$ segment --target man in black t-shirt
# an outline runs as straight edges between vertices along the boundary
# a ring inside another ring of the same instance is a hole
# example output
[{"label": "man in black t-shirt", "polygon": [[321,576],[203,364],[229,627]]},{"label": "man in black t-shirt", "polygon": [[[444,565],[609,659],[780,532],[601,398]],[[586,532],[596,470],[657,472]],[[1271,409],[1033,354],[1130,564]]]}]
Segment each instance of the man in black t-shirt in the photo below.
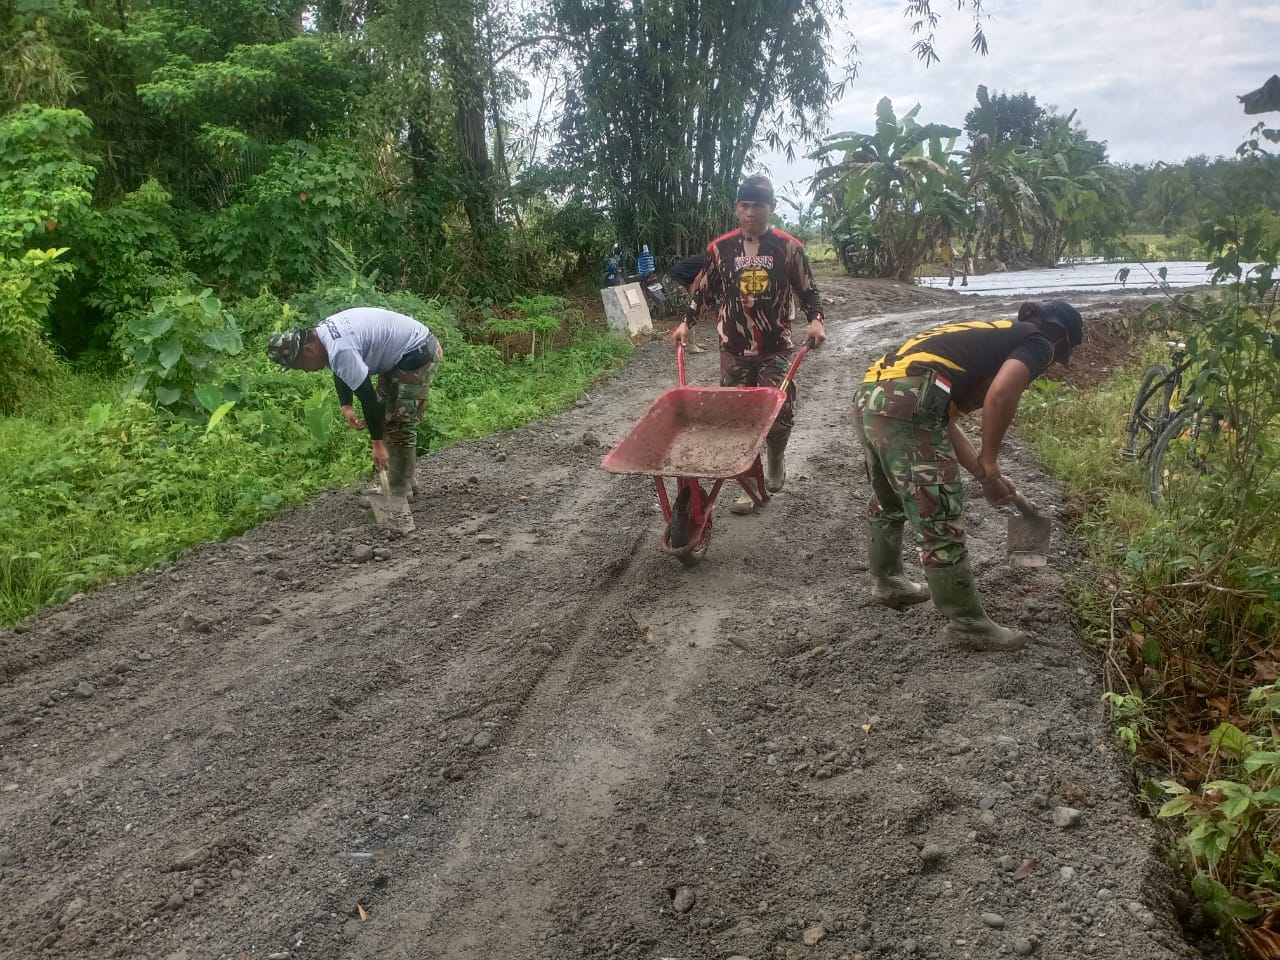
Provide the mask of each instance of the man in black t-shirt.
[{"label": "man in black t-shirt", "polygon": [[[922,332],[872,364],[855,395],[856,427],[862,444],[873,495],[869,505],[869,563],[875,600],[895,609],[929,599],[950,619],[945,638],[969,649],[1014,650],[1023,647],[1026,635],[991,622],[977,596],[964,539],[961,465],[980,482],[985,498],[993,504],[1006,504],[1016,491],[997,468],[999,451],[1024,389],[1054,361],[1067,364],[1072,349],[1083,341],[1083,322],[1078,311],[1063,300],[1022,304],[1016,320],[974,321],[949,324]],[[915,529],[929,588],[912,583],[903,576],[902,541],[904,525],[909,518]],[[982,449],[976,450],[955,421],[958,415],[982,408]]]}]

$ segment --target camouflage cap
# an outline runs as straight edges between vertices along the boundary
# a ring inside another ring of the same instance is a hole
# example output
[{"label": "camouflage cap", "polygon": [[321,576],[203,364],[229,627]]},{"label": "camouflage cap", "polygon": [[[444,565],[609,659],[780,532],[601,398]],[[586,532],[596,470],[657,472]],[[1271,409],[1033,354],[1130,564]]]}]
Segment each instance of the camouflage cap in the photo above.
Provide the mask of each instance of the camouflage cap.
[{"label": "camouflage cap", "polygon": [[306,341],[309,332],[307,328],[302,326],[296,326],[288,330],[272,333],[269,339],[266,350],[268,356],[272,361],[277,362],[282,370],[291,368]]}]

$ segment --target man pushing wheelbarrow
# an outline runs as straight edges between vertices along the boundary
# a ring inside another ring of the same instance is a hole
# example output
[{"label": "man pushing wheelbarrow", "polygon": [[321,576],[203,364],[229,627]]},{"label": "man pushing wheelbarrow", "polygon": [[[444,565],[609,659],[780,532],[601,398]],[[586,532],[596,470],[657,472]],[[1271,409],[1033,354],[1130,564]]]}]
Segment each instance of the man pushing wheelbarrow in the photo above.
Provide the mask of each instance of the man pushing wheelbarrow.
[{"label": "man pushing wheelbarrow", "polygon": [[[796,390],[794,375],[787,377],[793,348],[791,297],[798,298],[808,323],[804,340],[817,347],[825,341],[824,318],[819,296],[802,242],[768,225],[776,204],[771,182],[762,175],[747,178],[738,190],[735,207],[739,228],[716,239],[707,246],[707,265],[691,285],[692,298],[681,323],[671,332],[672,343],[683,346],[702,313],[716,306],[722,387],[785,387],[786,398],[766,438],[765,486],[770,494],[782,490],[786,479],[785,452],[794,421]],[[751,514],[757,509],[757,500],[743,495],[730,508],[734,514]]]}]

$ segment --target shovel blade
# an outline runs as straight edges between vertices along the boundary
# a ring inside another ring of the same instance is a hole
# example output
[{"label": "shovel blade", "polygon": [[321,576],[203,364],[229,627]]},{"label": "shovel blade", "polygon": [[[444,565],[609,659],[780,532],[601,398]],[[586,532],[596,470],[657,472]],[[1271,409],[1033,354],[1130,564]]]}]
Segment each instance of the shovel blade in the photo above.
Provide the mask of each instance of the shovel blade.
[{"label": "shovel blade", "polygon": [[392,493],[386,471],[379,471],[380,490],[369,495],[369,503],[374,515],[375,521],[379,526],[387,530],[400,533],[411,533],[415,528],[414,521],[406,497]]},{"label": "shovel blade", "polygon": [[1010,563],[1015,566],[1032,567],[1044,566],[1047,562],[1051,531],[1051,522],[1047,517],[1037,516],[1016,516],[1009,519],[1007,530],[1007,556]]}]

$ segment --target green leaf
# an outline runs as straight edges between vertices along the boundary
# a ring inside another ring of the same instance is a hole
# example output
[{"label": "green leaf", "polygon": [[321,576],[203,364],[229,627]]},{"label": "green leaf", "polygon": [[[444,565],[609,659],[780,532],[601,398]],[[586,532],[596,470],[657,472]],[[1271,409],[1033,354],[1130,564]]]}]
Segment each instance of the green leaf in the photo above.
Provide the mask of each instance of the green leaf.
[{"label": "green leaf", "polygon": [[1232,724],[1224,722],[1217,727],[1210,735],[1211,742],[1220,750],[1238,758],[1247,757],[1253,748],[1247,735],[1237,727]]},{"label": "green leaf", "polygon": [[1264,751],[1255,751],[1244,759],[1244,766],[1247,772],[1253,773],[1265,767],[1271,767],[1280,772],[1280,752]]},{"label": "green leaf", "polygon": [[223,419],[230,410],[235,406],[235,402],[231,401],[227,401],[214,410],[208,422],[205,432],[206,435],[216,427]]},{"label": "green leaf", "polygon": [[225,401],[221,389],[211,384],[202,384],[194,389],[195,396],[205,410],[212,413]]},{"label": "green leaf", "polygon": [[1206,913],[1218,923],[1230,920],[1250,920],[1259,916],[1259,910],[1250,903],[1232,895],[1221,882],[1202,872],[1196,875],[1192,882],[1193,891],[1204,904]]},{"label": "green leaf", "polygon": [[237,354],[243,349],[243,343],[238,331],[234,328],[221,328],[205,332],[201,337],[202,342],[213,350],[227,354]]},{"label": "green leaf", "polygon": [[128,383],[122,392],[122,396],[127,399],[129,397],[142,392],[146,389],[151,375],[149,371],[142,371],[134,376],[132,380]]},{"label": "green leaf", "polygon": [[170,406],[180,400],[182,394],[180,389],[157,385],[155,389],[155,397],[158,403],[164,406]]},{"label": "green leaf", "polygon": [[89,409],[86,415],[86,419],[92,430],[97,431],[101,430],[106,424],[111,416],[112,408],[110,404],[99,402],[92,405]]},{"label": "green leaf", "polygon": [[168,313],[157,313],[150,316],[141,318],[130,323],[130,329],[140,336],[153,339],[162,335],[171,329],[175,321],[175,317]]},{"label": "green leaf", "polygon": [[167,340],[160,346],[157,357],[162,368],[166,372],[173,368],[183,355],[183,345],[180,337],[175,335]]},{"label": "green leaf", "polygon": [[1149,635],[1144,638],[1141,650],[1141,654],[1144,662],[1153,667],[1158,666],[1160,662],[1162,654],[1161,646],[1159,642],[1154,636]]},{"label": "green leaf", "polygon": [[1168,801],[1162,805],[1157,814],[1159,818],[1166,818],[1179,816],[1184,814],[1192,808],[1193,804],[1191,798],[1186,796],[1181,796]]}]

